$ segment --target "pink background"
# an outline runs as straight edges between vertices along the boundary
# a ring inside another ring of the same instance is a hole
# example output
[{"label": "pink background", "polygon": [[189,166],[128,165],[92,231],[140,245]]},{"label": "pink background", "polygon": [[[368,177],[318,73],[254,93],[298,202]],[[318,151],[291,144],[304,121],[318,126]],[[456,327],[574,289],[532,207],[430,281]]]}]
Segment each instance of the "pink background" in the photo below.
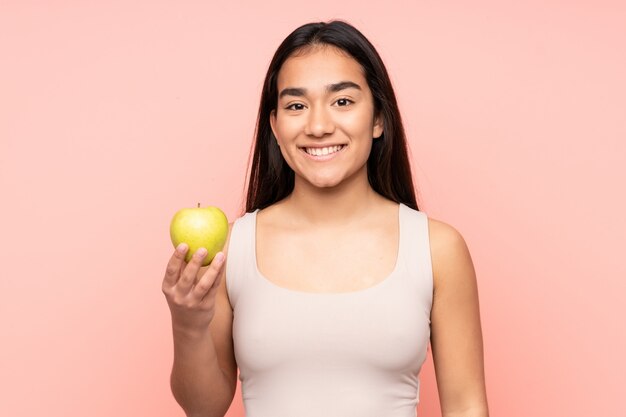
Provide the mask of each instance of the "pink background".
[{"label": "pink background", "polygon": [[[353,23],[373,41],[388,66],[406,124],[421,209],[430,216],[450,223],[464,235],[473,256],[479,282],[489,403],[492,416],[623,416],[622,399],[626,385],[624,318],[626,314],[625,220],[626,144],[626,5],[617,1],[454,1],[380,2],[366,6],[360,1],[273,2],[129,1],[14,1],[0,4],[0,183],[1,187],[0,416],[184,416],[169,391],[172,346],[169,311],[160,288],[165,265],[173,249],[168,236],[169,221],[177,209],[198,204],[221,206],[233,221],[239,212],[262,79],[275,48],[289,32],[305,22],[341,17]],[[431,358],[423,369],[420,415],[437,416],[439,411]],[[239,392],[227,416],[244,416]]]}]

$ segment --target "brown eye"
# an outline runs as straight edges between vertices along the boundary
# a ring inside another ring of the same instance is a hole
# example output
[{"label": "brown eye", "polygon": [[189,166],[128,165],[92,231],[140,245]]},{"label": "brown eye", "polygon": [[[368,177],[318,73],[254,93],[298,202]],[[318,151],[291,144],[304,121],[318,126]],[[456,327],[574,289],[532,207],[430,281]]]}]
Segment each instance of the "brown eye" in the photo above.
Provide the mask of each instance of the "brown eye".
[{"label": "brown eye", "polygon": [[338,106],[343,107],[348,105],[352,103],[353,103],[353,101],[349,99],[345,98],[340,98],[342,99],[338,99],[336,102]]},{"label": "brown eye", "polygon": [[304,107],[305,106],[300,103],[294,103],[286,107],[286,109],[291,110],[302,110]]}]

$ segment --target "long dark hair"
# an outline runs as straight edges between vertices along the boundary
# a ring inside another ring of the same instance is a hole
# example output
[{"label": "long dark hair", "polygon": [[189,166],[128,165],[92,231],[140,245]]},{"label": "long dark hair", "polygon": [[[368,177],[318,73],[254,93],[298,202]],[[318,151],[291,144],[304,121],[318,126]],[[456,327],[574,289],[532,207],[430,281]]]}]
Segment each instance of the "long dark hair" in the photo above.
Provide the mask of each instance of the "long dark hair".
[{"label": "long dark hair", "polygon": [[372,142],[372,148],[367,163],[368,182],[376,192],[395,202],[404,204],[414,209],[418,210],[407,151],[406,137],[393,88],[385,66],[375,48],[359,30],[344,21],[334,20],[329,22],[309,23],[301,26],[291,33],[279,46],[268,68],[262,91],[255,133],[255,140],[247,192],[246,212],[262,209],[286,197],[292,192],[294,185],[294,173],[283,158],[272,132],[270,122],[271,110],[276,110],[278,101],[277,84],[278,73],[286,59],[292,55],[308,47],[325,44],[334,46],[346,52],[360,64],[364,71],[367,82],[373,96],[375,113],[382,116],[384,134]]}]

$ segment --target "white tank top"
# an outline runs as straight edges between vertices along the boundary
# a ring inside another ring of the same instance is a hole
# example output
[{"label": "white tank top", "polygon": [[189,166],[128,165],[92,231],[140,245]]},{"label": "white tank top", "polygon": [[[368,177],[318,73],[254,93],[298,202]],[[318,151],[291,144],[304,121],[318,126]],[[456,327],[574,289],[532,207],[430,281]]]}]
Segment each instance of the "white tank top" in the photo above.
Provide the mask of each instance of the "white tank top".
[{"label": "white tank top", "polygon": [[226,285],[233,311],[233,340],[246,417],[415,417],[419,396],[419,372],[426,357],[430,334],[430,317],[433,293],[433,285],[427,214],[399,204],[400,239],[397,260],[393,272],[382,281],[368,288],[352,292],[334,293],[317,293],[292,290],[274,284],[259,273],[256,260],[256,210],[236,220],[231,231],[226,268]]}]

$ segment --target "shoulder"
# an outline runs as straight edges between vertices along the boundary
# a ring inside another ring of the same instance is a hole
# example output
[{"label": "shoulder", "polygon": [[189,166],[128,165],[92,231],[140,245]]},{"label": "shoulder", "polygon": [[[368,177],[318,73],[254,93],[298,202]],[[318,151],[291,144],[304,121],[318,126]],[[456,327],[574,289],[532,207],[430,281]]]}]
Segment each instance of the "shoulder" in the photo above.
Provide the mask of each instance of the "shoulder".
[{"label": "shoulder", "polygon": [[428,218],[429,237],[433,276],[435,291],[442,288],[452,286],[462,285],[475,280],[474,268],[472,262],[468,246],[463,236],[456,228],[449,224],[436,219]]},{"label": "shoulder", "polygon": [[428,217],[429,240],[430,240],[431,251],[435,251],[439,254],[443,251],[456,249],[456,250],[465,245],[465,240],[459,231],[451,225],[440,220]]},{"label": "shoulder", "polygon": [[242,236],[246,236],[255,225],[255,220],[257,216],[257,210],[249,212],[244,212],[237,215],[232,222],[229,223],[228,239],[227,239],[225,247],[226,252],[232,239],[239,240]]}]

